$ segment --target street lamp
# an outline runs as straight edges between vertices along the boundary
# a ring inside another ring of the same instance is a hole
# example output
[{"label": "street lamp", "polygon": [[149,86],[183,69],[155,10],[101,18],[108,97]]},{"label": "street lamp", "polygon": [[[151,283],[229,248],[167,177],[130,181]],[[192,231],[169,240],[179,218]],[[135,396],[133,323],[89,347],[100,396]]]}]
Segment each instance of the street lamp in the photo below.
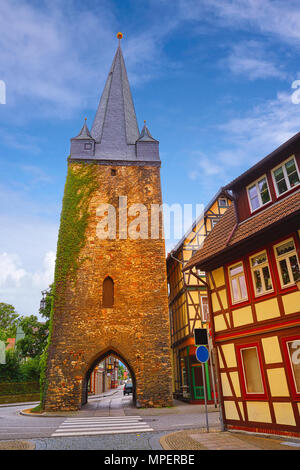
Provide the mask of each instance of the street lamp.
[{"label": "street lamp", "polygon": [[40,302],[40,310],[44,310],[46,306],[46,298],[47,290],[43,290],[45,291],[41,291],[42,295],[42,298]]}]

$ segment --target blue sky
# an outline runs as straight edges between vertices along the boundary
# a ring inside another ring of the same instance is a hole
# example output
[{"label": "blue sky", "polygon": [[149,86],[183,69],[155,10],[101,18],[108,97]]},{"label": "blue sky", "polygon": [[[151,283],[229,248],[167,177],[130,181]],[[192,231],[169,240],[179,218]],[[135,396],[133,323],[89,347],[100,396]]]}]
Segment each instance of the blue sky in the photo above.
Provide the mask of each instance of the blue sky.
[{"label": "blue sky", "polygon": [[293,81],[300,79],[300,6],[298,1],[267,0],[130,0],[60,0],[0,0],[0,79],[6,83],[6,104],[0,104],[0,194],[1,198],[0,221],[0,301],[12,303],[21,315],[38,314],[40,292],[52,281],[59,221],[69,150],[70,138],[78,134],[85,116],[90,128],[117,45],[116,32],[123,31],[122,46],[140,128],[145,118],[152,135],[160,141],[162,187],[164,203],[206,204],[220,188],[300,130],[300,104],[292,103]]}]

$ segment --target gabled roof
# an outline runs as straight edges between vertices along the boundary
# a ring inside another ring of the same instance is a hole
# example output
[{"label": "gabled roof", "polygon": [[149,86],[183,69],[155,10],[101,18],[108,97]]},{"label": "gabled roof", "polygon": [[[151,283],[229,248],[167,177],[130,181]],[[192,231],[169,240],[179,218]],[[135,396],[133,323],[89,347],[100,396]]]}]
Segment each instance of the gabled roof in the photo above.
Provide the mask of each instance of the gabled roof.
[{"label": "gabled roof", "polygon": [[188,236],[192,233],[194,229],[203,218],[207,212],[216,201],[219,198],[223,195],[232,200],[232,195],[226,190],[222,187],[218,190],[218,191],[205,207],[201,213],[193,223],[192,225],[186,232],[180,240],[171,251],[168,255],[167,258],[167,262],[169,258],[171,253],[175,253],[180,247],[184,242]]},{"label": "gabled roof", "polygon": [[185,271],[195,266],[206,271],[208,266],[217,266],[222,264],[220,260],[228,253],[232,253],[236,248],[242,244],[250,241],[267,231],[271,232],[274,239],[279,236],[278,227],[279,225],[284,231],[286,222],[292,218],[299,221],[300,211],[300,189],[253,216],[238,224],[237,222],[234,204],[229,207],[218,223],[204,241],[203,247],[191,258],[183,270]]}]

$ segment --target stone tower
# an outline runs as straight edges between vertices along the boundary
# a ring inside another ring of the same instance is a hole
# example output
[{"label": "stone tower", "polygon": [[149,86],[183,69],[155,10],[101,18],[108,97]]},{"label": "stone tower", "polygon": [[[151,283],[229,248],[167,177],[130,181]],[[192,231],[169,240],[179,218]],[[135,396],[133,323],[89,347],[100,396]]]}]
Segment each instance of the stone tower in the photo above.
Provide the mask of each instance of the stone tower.
[{"label": "stone tower", "polygon": [[160,178],[159,142],[152,137],[146,125],[139,131],[123,56],[119,43],[90,132],[86,120],[77,138],[72,138],[59,232],[55,273],[54,298],[48,348],[45,353],[45,368],[42,405],[44,410],[77,410],[87,401],[87,385],[90,374],[96,364],[112,353],[130,369],[134,386],[134,400],[138,406],[169,406],[172,402],[169,327],[165,249],[161,217],[158,219],[160,226],[151,227],[151,209],[162,205]]}]

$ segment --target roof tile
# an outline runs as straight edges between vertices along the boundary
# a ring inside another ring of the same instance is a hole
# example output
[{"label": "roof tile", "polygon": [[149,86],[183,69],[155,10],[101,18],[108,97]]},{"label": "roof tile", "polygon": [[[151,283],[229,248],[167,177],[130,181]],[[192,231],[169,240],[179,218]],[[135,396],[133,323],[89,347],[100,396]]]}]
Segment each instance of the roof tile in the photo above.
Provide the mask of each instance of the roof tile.
[{"label": "roof tile", "polygon": [[231,205],[206,239],[202,247],[190,260],[184,268],[186,270],[191,268],[196,265],[200,265],[212,257],[218,255],[224,250],[234,246],[254,235],[262,231],[268,227],[279,222],[293,214],[300,213],[300,189],[298,191],[273,204],[269,207],[237,225],[237,221],[235,211],[234,204]]}]

